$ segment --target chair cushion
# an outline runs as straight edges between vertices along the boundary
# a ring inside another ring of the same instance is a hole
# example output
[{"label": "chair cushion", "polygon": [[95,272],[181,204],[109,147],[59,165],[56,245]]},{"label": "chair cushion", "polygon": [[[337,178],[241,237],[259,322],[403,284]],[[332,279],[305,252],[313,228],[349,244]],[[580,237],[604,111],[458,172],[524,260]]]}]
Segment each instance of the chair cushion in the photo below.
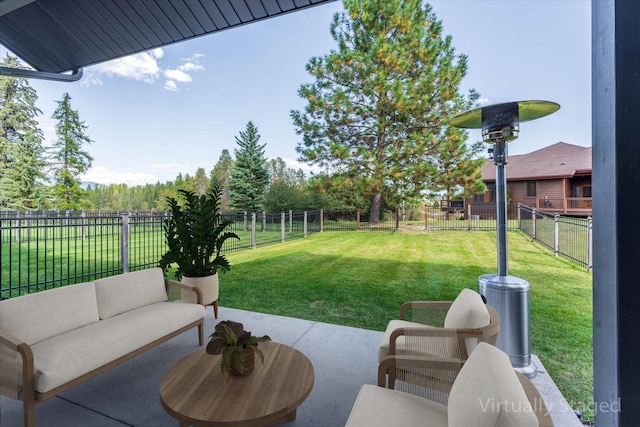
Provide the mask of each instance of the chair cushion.
[{"label": "chair cushion", "polygon": [[31,345],[60,334],[98,321],[98,307],[96,301],[96,295],[95,282],[86,282],[53,289],[0,301],[0,328],[4,329],[16,337]]},{"label": "chair cushion", "polygon": [[100,319],[106,319],[142,306],[168,300],[162,269],[158,267],[103,278],[96,281],[96,289],[98,308]]},{"label": "chair cushion", "polygon": [[367,384],[362,387],[357,397],[346,424],[347,427],[396,426],[412,426],[447,427],[447,407],[443,405],[418,396],[403,392]]},{"label": "chair cushion", "polygon": [[205,314],[204,306],[177,302],[160,302],[142,307],[45,340],[33,346],[35,377],[35,390],[44,393],[132,352],[183,327],[203,318]]},{"label": "chair cushion", "polygon": [[490,315],[480,294],[470,289],[464,288],[453,302],[446,315],[444,325],[445,328],[465,329],[475,329],[488,326],[490,322]]},{"label": "chair cushion", "polygon": [[507,355],[497,348],[486,343],[480,343],[471,355],[460,371],[452,387],[448,402],[448,411],[449,427],[466,427],[470,426],[483,427],[528,427],[538,426],[538,420],[522,386],[514,371]]}]

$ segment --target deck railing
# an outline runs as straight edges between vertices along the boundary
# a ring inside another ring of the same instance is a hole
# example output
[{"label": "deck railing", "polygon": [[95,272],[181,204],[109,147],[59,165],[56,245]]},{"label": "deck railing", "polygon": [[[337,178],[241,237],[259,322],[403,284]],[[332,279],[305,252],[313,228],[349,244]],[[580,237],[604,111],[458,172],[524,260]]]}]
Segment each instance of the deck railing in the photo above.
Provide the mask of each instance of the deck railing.
[{"label": "deck railing", "polygon": [[552,198],[544,197],[542,198],[537,198],[535,204],[536,204],[535,208],[549,212],[553,212],[566,214],[577,213],[585,213],[590,215],[592,210],[592,197],[579,197],[557,198]]}]

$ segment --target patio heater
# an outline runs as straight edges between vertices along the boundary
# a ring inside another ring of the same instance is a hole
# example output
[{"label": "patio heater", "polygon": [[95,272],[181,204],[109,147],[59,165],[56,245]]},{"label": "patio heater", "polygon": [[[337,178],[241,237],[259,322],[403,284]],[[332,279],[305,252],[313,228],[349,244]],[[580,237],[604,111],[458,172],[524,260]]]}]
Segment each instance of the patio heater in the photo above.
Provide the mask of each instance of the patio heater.
[{"label": "patio heater", "polygon": [[500,317],[501,326],[497,346],[508,355],[513,366],[516,370],[530,378],[535,377],[537,369],[530,356],[530,285],[526,280],[508,275],[507,250],[507,206],[506,175],[505,167],[508,162],[507,143],[517,139],[519,131],[519,123],[540,118],[555,112],[560,108],[559,104],[547,101],[532,100],[497,104],[475,109],[456,116],[449,121],[452,126],[463,128],[481,128],[484,143],[492,144],[492,154],[493,162],[496,166],[496,202],[497,236],[498,273],[479,276],[479,291],[486,299],[488,304],[495,308]]}]

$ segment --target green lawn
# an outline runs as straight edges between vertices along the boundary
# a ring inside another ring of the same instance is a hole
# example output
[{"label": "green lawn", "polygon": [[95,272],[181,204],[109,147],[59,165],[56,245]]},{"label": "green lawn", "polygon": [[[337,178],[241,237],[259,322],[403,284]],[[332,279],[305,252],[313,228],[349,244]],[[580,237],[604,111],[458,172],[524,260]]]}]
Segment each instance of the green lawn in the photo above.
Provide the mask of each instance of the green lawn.
[{"label": "green lawn", "polygon": [[[400,305],[408,300],[452,300],[463,287],[476,288],[479,275],[496,273],[496,232],[424,231],[411,232],[367,231],[363,232],[328,232],[315,234],[300,240],[228,254],[233,269],[221,277],[220,305],[230,307],[382,331],[390,319],[397,318]],[[526,279],[531,285],[531,308],[532,352],[538,356],[570,404],[584,413],[586,419],[592,419],[592,330],[591,275],[582,268],[553,256],[547,249],[529,241],[525,236],[517,232],[509,232],[509,274]]]}]

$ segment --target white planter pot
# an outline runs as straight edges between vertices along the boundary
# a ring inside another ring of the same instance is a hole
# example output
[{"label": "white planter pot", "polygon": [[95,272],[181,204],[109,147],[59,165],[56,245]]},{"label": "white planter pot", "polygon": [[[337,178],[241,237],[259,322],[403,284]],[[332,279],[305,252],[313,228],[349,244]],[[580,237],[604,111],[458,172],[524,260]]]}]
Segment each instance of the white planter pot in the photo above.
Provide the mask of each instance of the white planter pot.
[{"label": "white planter pot", "polygon": [[[209,305],[218,300],[219,292],[218,274],[217,273],[211,276],[201,277],[183,277],[181,281],[185,284],[199,288],[201,290],[203,297],[203,305]],[[197,303],[194,292],[182,289],[181,292],[182,301],[190,303]]]}]

